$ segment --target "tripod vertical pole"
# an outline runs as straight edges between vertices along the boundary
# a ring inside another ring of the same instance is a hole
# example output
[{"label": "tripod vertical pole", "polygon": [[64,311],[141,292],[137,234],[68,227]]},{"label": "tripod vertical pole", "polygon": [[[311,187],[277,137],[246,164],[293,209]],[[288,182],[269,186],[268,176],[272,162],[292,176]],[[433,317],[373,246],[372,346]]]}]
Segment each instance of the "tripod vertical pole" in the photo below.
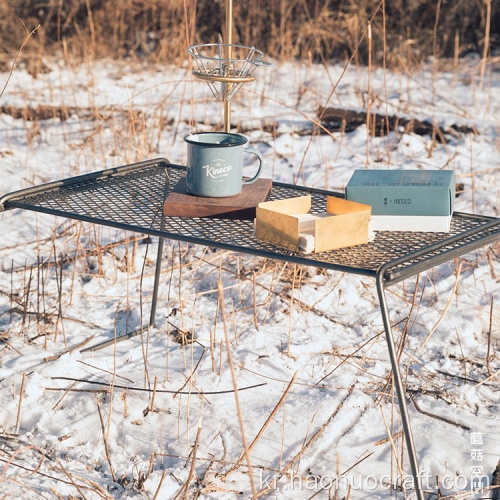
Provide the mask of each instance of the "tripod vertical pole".
[{"label": "tripod vertical pole", "polygon": [[[227,39],[226,42],[228,45],[226,55],[228,61],[232,59],[232,47],[233,15],[233,4],[232,0],[226,0],[225,8],[226,10],[226,35]],[[224,100],[224,132],[229,133],[231,126],[231,101],[226,98]],[[232,84],[231,83],[227,83],[226,95],[228,95]]]}]

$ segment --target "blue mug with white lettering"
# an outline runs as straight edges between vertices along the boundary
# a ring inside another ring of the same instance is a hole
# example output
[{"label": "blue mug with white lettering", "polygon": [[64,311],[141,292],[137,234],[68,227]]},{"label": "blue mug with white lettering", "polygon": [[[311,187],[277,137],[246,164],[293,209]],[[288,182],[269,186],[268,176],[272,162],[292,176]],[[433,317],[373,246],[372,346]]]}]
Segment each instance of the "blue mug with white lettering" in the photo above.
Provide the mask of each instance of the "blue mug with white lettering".
[{"label": "blue mug with white lettering", "polygon": [[[205,197],[230,197],[241,193],[243,185],[255,182],[260,175],[262,168],[262,157],[258,151],[246,145],[248,141],[246,137],[238,134],[217,132],[202,132],[186,135],[184,139],[188,145],[187,175],[186,180],[187,189],[190,194]],[[243,179],[243,153],[250,153],[258,157],[259,163],[257,173],[250,179]]]}]

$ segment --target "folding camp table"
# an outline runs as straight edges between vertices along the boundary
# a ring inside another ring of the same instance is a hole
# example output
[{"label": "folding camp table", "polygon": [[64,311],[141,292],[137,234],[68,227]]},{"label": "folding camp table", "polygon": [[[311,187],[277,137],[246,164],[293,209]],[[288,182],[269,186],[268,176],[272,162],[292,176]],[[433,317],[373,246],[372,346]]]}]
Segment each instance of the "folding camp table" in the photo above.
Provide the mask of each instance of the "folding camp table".
[{"label": "folding camp table", "polygon": [[[366,244],[317,254],[304,254],[277,247],[257,239],[254,234],[253,221],[221,219],[168,217],[163,215],[164,200],[185,172],[185,167],[171,164],[165,159],[155,159],[54,182],[10,193],[0,198],[0,211],[18,208],[109,226],[159,237],[156,267],[149,324],[154,326],[163,244],[165,238],[309,266],[372,277],[375,281],[401,416],[417,498],[423,500],[423,495],[414,443],[409,420],[403,385],[398,362],[385,293],[387,287],[435,266],[446,262],[500,239],[500,219],[464,213],[453,213],[450,233],[377,232],[374,240]],[[343,196],[342,194],[274,182],[270,199],[275,200],[308,194],[312,196],[312,213],[325,212],[327,196]],[[121,336],[128,339],[134,333]]]}]

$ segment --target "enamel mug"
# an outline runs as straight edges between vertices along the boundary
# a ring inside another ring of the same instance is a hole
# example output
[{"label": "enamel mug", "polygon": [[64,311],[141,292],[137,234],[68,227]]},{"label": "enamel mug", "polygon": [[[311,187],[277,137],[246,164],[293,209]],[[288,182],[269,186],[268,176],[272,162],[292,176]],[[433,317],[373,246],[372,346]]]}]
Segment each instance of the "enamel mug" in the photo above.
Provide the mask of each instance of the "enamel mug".
[{"label": "enamel mug", "polygon": [[[247,138],[239,134],[216,132],[201,132],[187,135],[184,139],[188,146],[187,175],[186,181],[188,193],[204,197],[230,197],[241,193],[243,185],[255,182],[260,175],[262,168],[262,157],[259,152],[247,145]],[[250,179],[243,180],[243,153],[250,153],[258,157],[259,165],[256,174]]]}]

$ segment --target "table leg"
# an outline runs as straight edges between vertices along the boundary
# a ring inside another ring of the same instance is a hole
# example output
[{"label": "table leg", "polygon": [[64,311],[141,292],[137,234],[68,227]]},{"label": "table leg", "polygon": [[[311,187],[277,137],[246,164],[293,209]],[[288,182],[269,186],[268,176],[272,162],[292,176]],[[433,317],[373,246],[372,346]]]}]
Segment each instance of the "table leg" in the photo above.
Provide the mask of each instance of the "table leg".
[{"label": "table leg", "polygon": [[378,297],[386,335],[386,340],[392,367],[393,377],[400,410],[401,419],[408,452],[409,459],[415,486],[415,492],[417,500],[424,500],[424,496],[421,483],[417,458],[407,408],[405,396],[405,390],[402,382],[390,320],[385,294],[385,289],[383,279],[383,272],[378,274],[376,281]]},{"label": "table leg", "polygon": [[150,315],[149,326],[155,326],[155,320],[157,300],[159,283],[159,279],[161,270],[161,266],[163,251],[164,241],[164,237],[159,238],[156,263],[155,274],[152,299]]},{"label": "table leg", "polygon": [[99,350],[120,341],[134,337],[141,334],[144,330],[155,325],[155,321],[157,301],[162,257],[163,254],[164,238],[160,236],[159,240],[156,263],[155,274],[149,322],[146,327],[142,327],[112,339],[105,341],[82,350],[82,352]]}]

